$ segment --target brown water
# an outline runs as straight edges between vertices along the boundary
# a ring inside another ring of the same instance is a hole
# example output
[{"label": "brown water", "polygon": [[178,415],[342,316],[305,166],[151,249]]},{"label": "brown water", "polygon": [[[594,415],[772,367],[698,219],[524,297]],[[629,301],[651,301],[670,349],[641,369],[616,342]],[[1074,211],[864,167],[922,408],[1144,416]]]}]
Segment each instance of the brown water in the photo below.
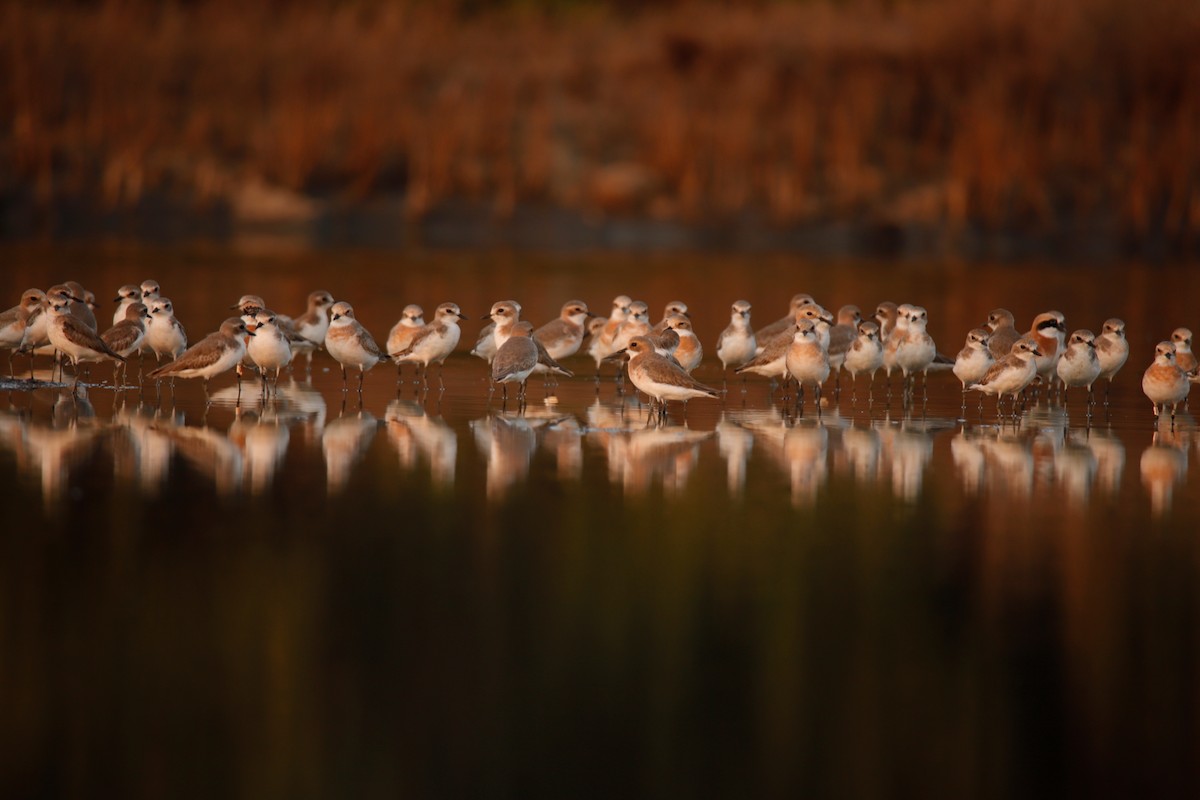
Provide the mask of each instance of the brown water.
[{"label": "brown water", "polygon": [[[1138,385],[1155,343],[1190,318],[1199,280],[1189,268],[814,263],[763,257],[294,254],[83,247],[2,251],[0,298],[75,276],[105,298],[124,282],[158,278],[194,339],[214,328],[241,293],[260,293],[281,312],[296,313],[314,287],[354,303],[359,318],[382,339],[404,304],[455,301],[476,318],[496,299],[515,298],[538,324],[576,295],[601,311],[618,292],[647,300],[656,314],[669,299],[685,299],[709,352],[735,298],[751,300],[757,324],[779,317],[794,291],[809,291],[828,307],[917,299],[929,309],[932,334],[947,353],[998,304],[1026,321],[1037,311],[1058,307],[1072,329],[1123,316],[1134,350],[1107,407],[1041,402],[1014,423],[971,401],[963,423],[956,380],[934,375],[927,400],[906,408],[879,383],[797,416],[759,381],[647,427],[645,407],[607,378],[596,388],[589,358],[568,362],[584,376],[559,384],[552,404],[535,378],[524,413],[488,394],[484,363],[459,352],[428,392],[384,367],[369,373],[361,403],[323,353],[308,380],[300,369],[270,403],[222,378],[207,404],[200,387],[7,391],[0,417],[0,491],[5,517],[0,575],[0,758],[5,796],[89,793],[99,785],[129,796],[661,795],[952,794],[956,796],[1194,794],[1197,788],[1199,480],[1186,469],[1200,438],[1191,415],[1157,426]],[[719,386],[719,365],[709,357],[696,375]]]}]

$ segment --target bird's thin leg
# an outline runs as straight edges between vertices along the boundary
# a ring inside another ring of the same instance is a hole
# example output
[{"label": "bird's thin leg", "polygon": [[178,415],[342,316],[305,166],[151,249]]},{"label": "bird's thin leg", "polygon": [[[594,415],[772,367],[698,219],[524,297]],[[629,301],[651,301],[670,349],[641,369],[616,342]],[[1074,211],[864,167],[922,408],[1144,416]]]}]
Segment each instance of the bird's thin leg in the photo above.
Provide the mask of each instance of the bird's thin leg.
[{"label": "bird's thin leg", "polygon": [[342,364],[341,367],[343,378],[343,392],[348,392],[348,378],[345,364]]}]

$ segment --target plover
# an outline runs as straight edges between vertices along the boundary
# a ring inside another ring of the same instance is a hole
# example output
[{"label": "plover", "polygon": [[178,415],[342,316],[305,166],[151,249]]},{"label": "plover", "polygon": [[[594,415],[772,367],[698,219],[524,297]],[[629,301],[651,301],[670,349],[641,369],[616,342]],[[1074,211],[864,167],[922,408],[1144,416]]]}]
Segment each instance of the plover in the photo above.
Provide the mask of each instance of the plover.
[{"label": "plover", "polygon": [[1174,423],[1177,406],[1187,398],[1191,384],[1186,374],[1176,363],[1175,345],[1167,340],[1156,345],[1154,361],[1144,374],[1142,381],[1143,393],[1153,402],[1155,417],[1159,416],[1160,412],[1169,404],[1171,408],[1171,418]]},{"label": "plover", "polygon": [[703,360],[703,348],[698,338],[694,333],[690,319],[682,314],[676,314],[667,318],[668,328],[677,334],[679,341],[673,353],[675,359],[681,368],[690,375]]},{"label": "plover", "polygon": [[43,306],[45,299],[45,293],[38,289],[30,289],[23,292],[19,305],[0,313],[0,348],[9,350],[10,377],[15,378],[12,361],[13,353],[23,346],[31,323],[43,314]]},{"label": "plover", "polygon": [[1035,359],[1040,353],[1033,339],[1028,337],[1021,337],[1013,346],[1009,354],[994,363],[981,380],[966,387],[997,397],[997,414],[1000,414],[1000,403],[1005,395],[1013,397],[1013,415],[1015,416],[1017,395],[1027,387],[1037,375]]},{"label": "plover", "polygon": [[936,356],[936,347],[932,338],[927,332],[927,310],[919,306],[910,306],[907,327],[895,350],[895,363],[901,370],[906,380],[918,373],[926,375]]},{"label": "plover", "polygon": [[1015,328],[1015,318],[1011,312],[1003,308],[997,308],[989,313],[986,326],[991,332],[989,339],[989,349],[994,359],[1000,359],[1009,353],[1015,343],[1021,336],[1020,332]]},{"label": "plover", "polygon": [[751,304],[743,299],[734,302],[731,308],[730,325],[721,333],[716,346],[716,353],[722,364],[723,372],[731,368],[737,368],[749,362],[755,355],[757,347],[756,338],[750,326],[751,318]]},{"label": "plover", "polygon": [[534,338],[543,345],[552,358],[559,360],[569,357],[577,353],[582,343],[585,331],[584,326],[589,317],[593,317],[584,301],[570,300],[562,306],[559,317],[538,328],[534,333]]},{"label": "plover", "polygon": [[160,363],[163,355],[176,358],[187,349],[187,337],[184,328],[174,315],[172,300],[161,296],[152,300],[149,306],[150,315],[146,323],[145,343],[155,354],[156,358]]},{"label": "plover", "polygon": [[819,414],[820,410],[821,384],[829,377],[830,367],[827,352],[820,342],[816,326],[808,321],[802,321],[797,327],[785,356],[785,364],[788,376],[797,381],[797,406],[799,404],[805,384],[813,385],[815,390],[815,401]]},{"label": "plover", "polygon": [[790,299],[788,315],[754,332],[757,345],[756,355],[760,355],[768,342],[780,336],[784,336],[787,342],[791,341],[793,330],[797,320],[797,313],[803,306],[814,304],[813,296],[799,292]]},{"label": "plover", "polygon": [[400,351],[389,351],[389,355],[399,365],[405,363],[413,363],[421,365],[427,378],[427,371],[430,363],[437,363],[440,367],[457,346],[461,335],[459,321],[467,319],[461,312],[459,307],[456,303],[447,302],[438,306],[434,313],[433,322],[420,328],[411,339],[409,345]]},{"label": "plover", "polygon": [[147,279],[140,284],[140,288],[142,295],[142,300],[150,308],[152,308],[151,301],[158,299],[161,295],[161,289],[159,284],[156,280]]},{"label": "plover", "polygon": [[113,301],[118,304],[113,316],[113,326],[116,326],[126,319],[126,309],[134,303],[142,302],[142,293],[139,285],[127,284],[120,287]]},{"label": "plover", "polygon": [[58,298],[50,306],[50,321],[48,333],[51,344],[60,352],[67,356],[77,369],[82,362],[100,361],[110,357],[122,362],[126,359],[108,346],[100,336],[81,319],[72,314],[68,303]]},{"label": "plover", "polygon": [[962,384],[964,408],[967,387],[982,380],[994,363],[994,359],[989,348],[989,330],[984,328],[976,328],[968,332],[964,347],[956,356],[953,372]]},{"label": "plover", "polygon": [[1107,379],[1105,398],[1105,404],[1107,405],[1113,379],[1128,359],[1129,347],[1125,332],[1125,323],[1117,318],[1110,318],[1103,323],[1101,335],[1096,339],[1096,347],[1097,355],[1101,368],[1100,379]]},{"label": "plover", "polygon": [[358,391],[361,395],[365,372],[387,359],[370,334],[355,318],[352,306],[347,302],[342,301],[334,304],[331,310],[331,322],[325,338],[325,348],[329,353],[341,366],[343,377],[343,392],[348,390],[347,366],[356,367],[359,371]]},{"label": "plover", "polygon": [[184,351],[175,359],[149,373],[149,377],[157,380],[163,378],[202,378],[207,396],[209,380],[237,366],[246,354],[246,337],[255,335],[248,331],[243,320],[239,318],[229,318],[224,321],[218,330]]},{"label": "plover", "polygon": [[1092,386],[1102,370],[1096,353],[1095,336],[1090,330],[1082,329],[1072,333],[1066,347],[1057,363],[1056,372],[1064,387],[1063,400],[1065,404],[1067,390],[1072,386],[1088,388],[1088,406],[1092,405],[1093,399]]},{"label": "plover", "polygon": [[[63,284],[70,290],[72,303],[70,307],[70,313],[83,322],[94,331],[98,329],[97,320],[94,313],[95,295],[76,281],[67,281]],[[88,299],[90,295],[92,302],[89,306]]]},{"label": "plover", "polygon": [[[537,342],[532,338],[532,326],[528,323],[513,323],[510,318],[506,318],[504,340],[499,346],[491,364],[491,377],[493,382],[501,384],[505,403],[507,399],[507,386],[510,382],[519,384],[518,400],[523,406],[525,399],[525,382],[539,364],[539,350]],[[502,327],[498,323],[497,331]]]},{"label": "plover", "polygon": [[844,305],[838,311],[836,317],[836,323],[830,331],[830,340],[828,350],[828,358],[831,371],[836,375],[840,387],[840,369],[844,362],[846,354],[858,336],[858,326],[862,319],[860,307],[853,305]]},{"label": "plover", "polygon": [[666,417],[666,402],[670,400],[686,400],[697,397],[718,397],[718,391],[699,383],[682,369],[654,352],[652,344],[644,335],[633,338],[626,347],[631,357],[627,367],[630,379],[637,389],[658,402],[659,417]]},{"label": "plover", "polygon": [[873,317],[879,327],[879,338],[882,344],[886,342],[896,324],[898,317],[898,307],[896,303],[889,301],[885,301],[880,303],[877,307]]},{"label": "plover", "polygon": [[667,303],[664,309],[663,315],[659,322],[654,325],[651,331],[653,333],[660,333],[668,327],[668,319],[674,315],[680,315],[686,318],[690,318],[688,311],[688,307],[685,302],[677,300],[672,300]]},{"label": "plover", "polygon": [[[138,301],[126,306],[126,317],[104,332],[101,337],[109,348],[126,359],[139,349],[145,336],[145,322],[149,314],[147,307]],[[122,384],[124,380],[124,373],[127,368],[127,363],[123,361],[114,365],[114,385],[117,380],[118,371],[122,372]]]},{"label": "plover", "polygon": [[1171,340],[1176,349],[1176,365],[1186,373],[1195,373],[1197,369],[1197,360],[1191,348],[1193,336],[1189,328],[1181,327],[1172,331]]},{"label": "plover", "polygon": [[[386,344],[386,349],[389,354],[399,353],[408,348],[417,332],[425,327],[424,312],[421,306],[414,304],[409,304],[402,310],[400,319],[393,326],[389,332]],[[402,378],[403,361],[397,361],[397,379]]]},{"label": "plover", "polygon": [[623,350],[632,339],[637,336],[645,336],[651,332],[651,326],[649,322],[649,309],[646,303],[639,301],[634,301],[628,305],[628,316],[619,329],[612,342],[613,352]]},{"label": "plover", "polygon": [[276,314],[269,309],[261,308],[253,313],[253,329],[246,345],[247,355],[260,372],[264,394],[268,388],[268,373],[274,370],[274,385],[277,394],[279,376],[282,369],[290,364],[294,356],[289,337],[285,331],[279,326]]},{"label": "plover", "polygon": [[1066,336],[1065,317],[1058,311],[1049,311],[1040,314],[1035,317],[1028,335],[1033,338],[1041,354],[1036,360],[1037,370],[1042,383],[1050,387],[1057,376],[1057,363],[1065,344]]},{"label": "plover", "polygon": [[[856,383],[857,375],[866,372],[870,377],[870,387],[873,387],[874,374],[883,365],[883,348],[879,336],[879,327],[875,322],[863,321],[858,326],[858,335],[845,356],[843,365]],[[856,398],[856,391],[852,398]]]}]

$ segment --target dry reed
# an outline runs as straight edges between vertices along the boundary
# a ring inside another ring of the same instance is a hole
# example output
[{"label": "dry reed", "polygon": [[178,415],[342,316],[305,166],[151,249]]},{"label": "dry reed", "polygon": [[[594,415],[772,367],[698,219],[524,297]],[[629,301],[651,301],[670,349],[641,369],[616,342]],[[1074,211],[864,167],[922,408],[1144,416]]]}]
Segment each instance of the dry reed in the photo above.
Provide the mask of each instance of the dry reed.
[{"label": "dry reed", "polygon": [[1187,0],[1132,4],[1118,0],[931,0],[927,2],[758,4],[742,7],[695,2],[631,12],[629,5],[582,4],[551,13],[520,4],[469,13],[421,3],[237,4],[230,2],[166,4],[110,1],[85,6],[10,2],[0,12],[0,130],[0,196],[46,205],[65,198],[89,198],[111,209],[135,203],[153,189],[199,204],[226,202],[247,184],[279,187],[312,199],[352,204],[374,196],[402,194],[408,213],[416,218],[450,200],[487,204],[501,217],[521,204],[705,222],[753,212],[785,225],[831,221],[1020,230],[1062,227],[1188,238],[1200,223],[1200,4]]}]

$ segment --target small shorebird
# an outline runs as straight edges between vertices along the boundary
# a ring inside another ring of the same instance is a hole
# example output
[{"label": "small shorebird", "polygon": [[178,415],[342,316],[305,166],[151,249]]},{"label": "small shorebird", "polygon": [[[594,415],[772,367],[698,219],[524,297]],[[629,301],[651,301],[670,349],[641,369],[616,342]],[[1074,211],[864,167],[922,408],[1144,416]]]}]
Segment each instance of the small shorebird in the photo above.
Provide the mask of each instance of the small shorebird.
[{"label": "small shorebird", "polygon": [[1112,381],[1116,374],[1127,361],[1129,353],[1129,347],[1125,332],[1125,323],[1119,318],[1110,318],[1103,323],[1101,335],[1096,339],[1096,350],[1101,369],[1099,378],[1108,380],[1105,396],[1105,405],[1108,404]]},{"label": "small shorebird", "polygon": [[830,367],[827,352],[820,342],[816,326],[810,322],[805,321],[798,324],[791,343],[786,351],[785,364],[787,372],[797,383],[796,403],[799,408],[805,384],[813,384],[815,388],[815,405],[820,414],[821,384],[829,377]]},{"label": "small shorebird", "polygon": [[[519,383],[518,399],[521,406],[525,403],[527,379],[541,363],[551,370],[568,376],[572,374],[555,363],[532,336],[532,325],[527,322],[513,322],[509,319],[504,319],[504,337],[491,364],[491,377],[493,382],[502,384],[504,402],[507,403],[507,383]],[[497,331],[502,327],[498,324]]]},{"label": "small shorebird", "polygon": [[[394,324],[389,333],[386,343],[386,351],[391,354],[399,353],[408,348],[417,332],[425,326],[424,313],[422,306],[414,304],[409,304],[402,310],[400,319]],[[397,361],[397,376],[398,382],[402,377],[404,361]]]},{"label": "small shorebird", "polygon": [[1015,318],[1011,312],[1003,308],[996,308],[988,314],[987,326],[991,332],[989,339],[989,349],[994,359],[1000,359],[1009,353],[1015,343],[1021,336],[1020,332],[1015,329]]},{"label": "small shorebird", "polygon": [[274,384],[276,395],[278,392],[278,382],[281,370],[292,362],[294,355],[287,332],[282,329],[278,323],[277,315],[269,309],[259,308],[252,314],[253,326],[246,344],[246,354],[257,368],[261,377],[263,393],[268,393],[268,371],[274,370],[275,376]]},{"label": "small shorebird", "polygon": [[1029,335],[1034,340],[1042,354],[1036,361],[1037,371],[1042,383],[1046,385],[1048,393],[1057,375],[1056,369],[1058,360],[1065,346],[1066,335],[1065,318],[1059,311],[1049,311],[1038,315],[1034,319]]},{"label": "small shorebird", "polygon": [[[750,326],[751,304],[743,299],[734,302],[731,308],[730,324],[720,335],[716,347],[716,353],[722,364],[723,372],[727,372],[729,368],[738,368],[749,362],[756,354],[757,345],[755,336]],[[727,382],[723,375],[723,383]]]},{"label": "small shorebird", "polygon": [[27,337],[28,331],[32,322],[43,315],[43,306],[46,298],[45,293],[38,289],[30,289],[23,292],[19,305],[0,313],[0,348],[9,350],[10,377],[15,378],[12,361],[13,353],[22,347]]},{"label": "small shorebird", "polygon": [[601,332],[601,339],[605,347],[610,348],[603,355],[608,356],[618,348],[613,348],[612,344],[616,337],[620,328],[628,318],[630,306],[634,302],[628,295],[618,295],[612,302],[612,310]]},{"label": "small shorebird", "polygon": [[601,345],[601,337],[603,329],[607,322],[607,318],[599,316],[589,318],[586,324],[588,340],[587,354],[595,359],[596,367],[596,378],[599,379],[600,365],[606,356]]},{"label": "small shorebird", "polygon": [[1017,396],[1030,384],[1037,375],[1035,359],[1040,353],[1034,340],[1028,337],[1021,337],[1013,346],[1009,354],[994,363],[981,380],[966,387],[997,397],[997,414],[1000,415],[1000,404],[1004,396],[1009,394],[1013,399],[1013,413],[1015,417]]},{"label": "small shorebird", "polygon": [[184,328],[175,317],[171,300],[161,296],[153,300],[149,306],[150,316],[146,324],[146,333],[144,341],[155,354],[156,360],[160,362],[163,354],[175,359],[187,349],[187,337]]},{"label": "small shorebird", "polygon": [[543,345],[552,358],[559,360],[575,355],[581,347],[585,331],[585,325],[589,317],[593,317],[585,302],[578,300],[570,300],[562,306],[559,317],[538,328],[534,333],[534,338]]},{"label": "small shorebird", "polygon": [[146,303],[148,307],[152,307],[148,301],[152,301],[161,297],[161,289],[158,282],[151,279],[147,279],[140,284],[140,288],[142,296],[142,302]]},{"label": "small shorebird", "polygon": [[[765,348],[761,348],[760,353],[748,362],[735,369],[735,374],[754,373],[772,379],[779,379],[784,382],[787,378],[786,359],[787,351],[793,339],[776,336]],[[793,332],[797,324],[793,323]]]},{"label": "small shorebird", "polygon": [[1082,329],[1072,333],[1056,367],[1057,376],[1063,381],[1063,401],[1065,405],[1067,390],[1073,386],[1079,387],[1086,386],[1088,393],[1088,406],[1093,405],[1093,384],[1100,374],[1101,368],[1096,352],[1095,336],[1090,330]]},{"label": "small shorebird", "polygon": [[495,335],[498,326],[497,319],[501,320],[507,325],[515,324],[519,320],[522,309],[521,305],[514,300],[495,302],[488,314],[481,318],[492,320],[481,330],[475,345],[470,352],[491,364],[502,341]]},{"label": "small shorebird", "polygon": [[441,369],[445,360],[456,348],[461,336],[459,321],[467,319],[455,303],[447,302],[438,306],[434,313],[434,321],[418,329],[409,342],[408,346],[398,351],[389,351],[389,356],[399,365],[406,363],[416,363],[424,369],[424,378],[427,383],[427,371],[430,363],[437,363],[439,367],[439,381],[441,377]]},{"label": "small shorebird", "polygon": [[116,326],[126,319],[126,310],[130,305],[143,301],[141,289],[138,285],[131,284],[127,284],[120,287],[113,301],[118,304],[113,316],[113,326]]},{"label": "small shorebird", "polygon": [[799,292],[791,298],[788,315],[754,332],[757,344],[756,355],[761,355],[768,342],[782,335],[786,337],[786,341],[790,342],[793,330],[797,320],[797,314],[803,306],[815,304],[813,296]]},{"label": "small shorebird", "polygon": [[252,316],[258,311],[266,308],[266,304],[263,298],[257,295],[246,294],[241,296],[235,305],[230,306],[230,310],[236,310],[243,316]]},{"label": "small shorebird", "polygon": [[1175,345],[1168,341],[1163,341],[1156,346],[1154,363],[1144,372],[1142,383],[1143,393],[1153,402],[1155,417],[1169,404],[1171,405],[1171,418],[1174,423],[1177,406],[1187,398],[1191,384],[1186,373],[1176,363]]},{"label": "small shorebird", "polygon": [[331,293],[324,290],[317,290],[310,293],[307,298],[305,312],[291,320],[291,327],[297,335],[311,343],[312,347],[307,350],[309,366],[311,366],[312,354],[313,350],[323,346],[325,335],[330,324],[329,311],[335,301]]},{"label": "small shorebird", "polygon": [[666,304],[662,318],[651,330],[652,333],[660,333],[668,327],[668,319],[674,315],[679,315],[690,319],[688,312],[688,307],[685,302],[677,300],[672,300]]},{"label": "small shorebird", "polygon": [[855,305],[844,305],[837,311],[836,322],[830,332],[830,340],[828,350],[828,356],[830,367],[835,376],[838,390],[840,390],[840,370],[844,362],[846,354],[858,336],[858,326],[862,321],[861,309]]},{"label": "small shorebird", "polygon": [[676,314],[667,318],[668,328],[677,334],[679,341],[673,353],[675,359],[682,369],[689,374],[700,364],[703,358],[703,348],[698,338],[694,333],[690,319],[682,314]]},{"label": "small shorebird", "polygon": [[[99,327],[94,313],[95,298],[94,294],[87,290],[78,281],[67,281],[63,284],[70,292],[71,298],[70,313],[83,322],[94,331]],[[91,299],[91,304],[87,303],[89,295]]]},{"label": "small shorebird", "polygon": [[718,397],[718,391],[699,383],[683,370],[655,352],[649,339],[644,336],[637,336],[632,339],[625,348],[631,356],[627,367],[630,379],[636,388],[657,402],[659,418],[665,418],[667,400],[683,400],[686,414],[686,400],[696,397]]},{"label": "small shorebird", "polygon": [[649,309],[646,303],[639,301],[634,301],[627,306],[628,315],[625,321],[621,325],[612,341],[613,352],[622,351],[635,336],[645,336],[651,333],[651,326],[649,322]]},{"label": "small shorebird", "polygon": [[[109,348],[126,359],[139,349],[145,337],[145,322],[149,315],[147,307],[139,301],[126,305],[126,317],[103,333],[101,337]],[[116,385],[119,370],[123,384],[126,377],[127,361],[123,361],[114,365],[114,385]]]},{"label": "small shorebird", "polygon": [[890,394],[890,377],[893,370],[898,368],[896,361],[896,354],[900,341],[906,337],[910,320],[910,313],[913,307],[908,304],[901,304],[896,307],[896,315],[890,331],[883,339],[884,353],[884,368]]},{"label": "small shorebird", "polygon": [[1171,340],[1176,349],[1176,365],[1186,373],[1196,373],[1198,362],[1191,348],[1193,335],[1189,328],[1181,327],[1172,331]]},{"label": "small shorebird", "polygon": [[897,343],[895,351],[895,363],[901,370],[906,383],[918,373],[922,373],[927,383],[927,373],[937,354],[934,341],[927,331],[927,310],[919,306],[910,306],[907,329]]},{"label": "small shorebird", "polygon": [[989,348],[989,329],[977,328],[968,332],[964,347],[957,355],[953,368],[953,374],[962,382],[963,402],[963,409],[965,409],[967,387],[982,380],[994,363],[994,359]]},{"label": "small shorebird", "polygon": [[49,338],[52,345],[71,360],[77,371],[81,362],[99,361],[109,357],[124,362],[125,358],[109,347],[95,330],[87,326],[85,322],[72,314],[68,303],[61,299],[56,299],[50,306],[50,324],[48,330]]},{"label": "small shorebird", "polygon": [[[850,374],[856,385],[857,375],[864,372],[869,374],[870,378],[869,394],[873,386],[874,374],[883,365],[883,348],[879,336],[879,327],[875,322],[863,321],[857,327],[858,335],[845,356],[843,366]],[[856,386],[855,392],[852,396],[852,400],[856,398]]]},{"label": "small shorebird", "polygon": [[331,322],[325,338],[325,348],[329,353],[341,366],[343,377],[343,392],[348,390],[347,366],[353,366],[359,369],[358,391],[361,395],[365,373],[377,364],[387,360],[387,356],[382,352],[370,334],[355,318],[352,306],[346,301],[335,303],[331,310]]},{"label": "small shorebird", "polygon": [[873,317],[879,327],[879,338],[882,344],[886,342],[896,324],[898,317],[898,307],[896,303],[889,301],[883,301],[878,305]]},{"label": "small shorebird", "polygon": [[47,309],[56,302],[60,302],[66,305],[69,313],[94,331],[96,330],[95,316],[82,300],[82,288],[78,282],[70,281],[65,283],[55,285],[46,290],[47,302]]},{"label": "small shorebird", "polygon": [[172,361],[151,371],[148,377],[158,380],[165,377],[176,378],[203,378],[206,397],[208,394],[208,384],[211,379],[237,366],[246,354],[246,337],[255,335],[248,331],[243,320],[236,318],[229,318],[222,323],[218,331],[211,334],[183,352]]}]

